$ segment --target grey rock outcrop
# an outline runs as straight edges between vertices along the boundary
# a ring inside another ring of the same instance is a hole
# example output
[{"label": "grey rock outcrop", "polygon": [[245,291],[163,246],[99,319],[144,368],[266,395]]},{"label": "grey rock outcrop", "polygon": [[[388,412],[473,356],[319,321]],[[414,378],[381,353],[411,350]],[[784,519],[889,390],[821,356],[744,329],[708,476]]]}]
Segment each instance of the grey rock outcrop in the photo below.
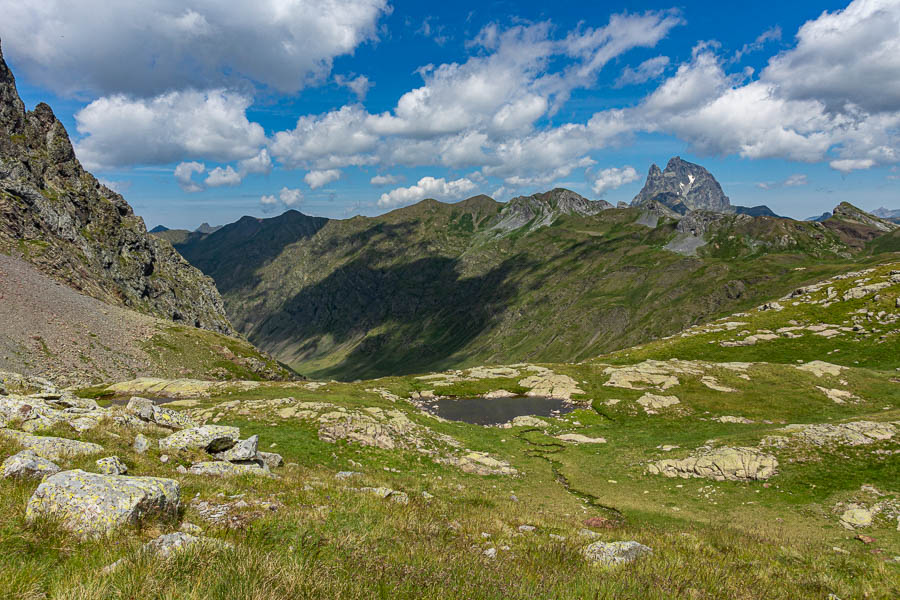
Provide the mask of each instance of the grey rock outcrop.
[{"label": "grey rock outcrop", "polygon": [[774,476],[777,472],[778,463],[776,457],[753,448],[737,447],[722,447],[702,450],[697,454],[683,459],[668,459],[649,464],[648,471],[652,474],[660,474],[670,477],[692,478],[697,477],[718,480],[741,481],[764,480]]},{"label": "grey rock outcrop", "polygon": [[614,566],[629,563],[646,554],[652,553],[652,549],[635,541],[629,541],[607,542],[598,541],[587,546],[584,551],[585,558],[592,563],[605,566]]},{"label": "grey rock outcrop", "polygon": [[98,471],[102,474],[111,475],[122,475],[126,474],[128,470],[126,465],[121,460],[118,456],[112,456],[110,457],[102,458],[97,460],[96,463]]},{"label": "grey rock outcrop", "polygon": [[47,104],[41,103],[28,113],[17,92],[15,80],[0,51],[0,251],[26,259],[44,273],[83,293],[108,303],[125,306],[144,313],[193,326],[229,334],[233,333],[214,282],[189,264],[166,242],[149,235],[141,218],[135,215],[123,197],[101,183],[83,168],[76,156],[66,130]]},{"label": "grey rock outcrop", "polygon": [[660,170],[656,164],[651,165],[645,185],[632,202],[632,206],[648,208],[652,207],[674,216],[683,215],[692,210],[703,210],[730,213],[734,210],[719,184],[709,171],[699,165],[685,161],[678,156],[669,160],[665,170]]},{"label": "grey rock outcrop", "polygon": [[565,215],[575,215],[588,216],[597,214],[603,210],[612,208],[611,204],[603,200],[591,201],[572,191],[561,188],[557,188],[548,192],[526,196],[521,196],[511,199],[500,213],[500,217],[497,223],[491,228],[502,233],[515,230],[528,225],[530,231],[551,225],[559,217]]},{"label": "grey rock outcrop", "polygon": [[145,421],[153,423],[166,428],[178,430],[191,428],[199,426],[196,422],[184,413],[156,405],[149,399],[138,397],[132,397],[127,404],[126,409],[129,413]]},{"label": "grey rock outcrop", "polygon": [[32,435],[19,431],[8,429],[0,429],[0,434],[12,439],[26,449],[47,460],[56,460],[66,457],[95,454],[103,451],[103,447],[97,444],[64,438]]}]

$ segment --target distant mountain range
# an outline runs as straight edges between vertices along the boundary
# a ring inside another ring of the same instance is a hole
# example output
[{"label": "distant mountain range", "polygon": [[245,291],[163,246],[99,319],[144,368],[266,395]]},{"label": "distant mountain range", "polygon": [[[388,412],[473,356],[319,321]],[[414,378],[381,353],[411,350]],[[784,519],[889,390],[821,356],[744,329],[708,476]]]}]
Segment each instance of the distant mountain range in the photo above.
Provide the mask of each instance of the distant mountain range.
[{"label": "distant mountain range", "polygon": [[774,217],[766,207],[733,207],[711,174],[700,166],[674,158],[663,172],[652,168],[646,185],[633,204],[616,207],[561,189],[515,198],[504,205],[482,194],[452,205],[431,199],[375,217],[334,220],[307,216],[294,210],[266,220],[247,216],[211,234],[188,233],[172,243],[193,264],[215,279],[233,324],[252,341],[298,371],[309,376],[354,379],[497,362],[578,360],[666,335],[711,317],[740,310],[764,298],[780,295],[805,280],[843,270],[851,257],[900,250],[900,238],[894,225],[843,204],[825,224]]}]

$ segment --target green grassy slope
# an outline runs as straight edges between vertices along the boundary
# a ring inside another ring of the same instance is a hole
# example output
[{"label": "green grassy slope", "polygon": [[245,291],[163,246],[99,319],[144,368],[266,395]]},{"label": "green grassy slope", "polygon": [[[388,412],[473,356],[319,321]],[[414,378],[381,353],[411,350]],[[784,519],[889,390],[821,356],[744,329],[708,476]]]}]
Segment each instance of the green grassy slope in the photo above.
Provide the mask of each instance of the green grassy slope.
[{"label": "green grassy slope", "polygon": [[610,209],[593,216],[561,215],[551,226],[532,231],[529,223],[502,236],[492,228],[503,205],[481,196],[451,205],[430,200],[375,218],[358,217],[341,221],[315,219],[293,212],[266,221],[247,218],[178,249],[217,282],[232,321],[251,341],[306,375],[347,380],[494,362],[579,360],[602,352],[628,347],[752,305],[804,283],[839,271],[870,256],[868,250],[848,244],[852,236],[817,223],[803,223],[782,219],[731,215],[720,218],[697,256],[684,256],[664,248],[679,235],[674,222],[665,220],[653,228],[640,224],[639,209]]}]

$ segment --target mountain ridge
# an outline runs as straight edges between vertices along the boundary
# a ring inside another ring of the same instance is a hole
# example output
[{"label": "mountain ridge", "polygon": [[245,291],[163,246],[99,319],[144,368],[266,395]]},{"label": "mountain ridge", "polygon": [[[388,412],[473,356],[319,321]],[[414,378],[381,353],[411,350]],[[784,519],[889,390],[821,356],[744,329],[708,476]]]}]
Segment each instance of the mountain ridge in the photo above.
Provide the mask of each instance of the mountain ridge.
[{"label": "mountain ridge", "polygon": [[167,243],[149,235],[141,218],[136,215],[122,196],[102,184],[82,167],[75,154],[66,130],[47,104],[41,103],[28,113],[18,94],[13,74],[4,60],[0,47],[0,251],[21,257],[52,277],[95,298],[169,320],[228,334],[233,333],[214,283],[186,261]]}]

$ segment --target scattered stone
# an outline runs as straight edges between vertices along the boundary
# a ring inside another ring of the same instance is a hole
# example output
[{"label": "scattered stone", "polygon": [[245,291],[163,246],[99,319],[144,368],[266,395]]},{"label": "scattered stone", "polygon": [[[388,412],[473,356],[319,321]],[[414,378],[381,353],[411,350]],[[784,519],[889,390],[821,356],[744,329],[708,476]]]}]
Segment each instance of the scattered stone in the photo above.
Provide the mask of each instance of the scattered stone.
[{"label": "scattered stone", "polygon": [[68,457],[73,457],[98,453],[103,451],[103,447],[97,444],[64,438],[45,436],[37,436],[10,429],[0,429],[0,434],[12,439],[25,448],[32,451],[37,455],[48,460],[57,460]]},{"label": "scattered stone", "polygon": [[699,477],[717,480],[741,481],[764,480],[776,475],[778,463],[775,457],[753,448],[737,447],[718,447],[720,448],[702,450],[699,454],[682,459],[668,459],[651,463],[648,468],[650,474],[660,474],[670,477],[679,477],[684,478]]},{"label": "scattered stone", "polygon": [[482,396],[486,399],[491,399],[506,398],[515,397],[516,395],[515,393],[502,389],[498,390],[492,391]]},{"label": "scattered stone", "polygon": [[533,531],[537,528],[536,527],[531,525],[523,524],[518,527],[518,531],[523,532],[529,532]]},{"label": "scattered stone", "polygon": [[556,436],[556,439],[572,443],[581,444],[599,444],[606,443],[606,439],[602,437],[591,437],[575,433],[567,433]]},{"label": "scattered stone", "polygon": [[721,416],[715,419],[717,421],[722,423],[741,424],[753,424],[753,421],[744,417],[731,416],[727,415],[725,416]]},{"label": "scattered stone", "polygon": [[528,415],[514,417],[508,424],[513,427],[520,427],[543,428],[548,426],[547,422],[539,418]]},{"label": "scattered stone", "polygon": [[603,385],[608,386],[641,390],[650,387],[663,391],[680,384],[675,372],[687,372],[700,374],[698,370],[693,365],[686,363],[686,368],[680,368],[681,364],[676,365],[667,361],[648,360],[638,364],[619,367],[608,367],[604,370],[604,374],[610,375],[609,380]]},{"label": "scattered stone", "polygon": [[225,477],[229,477],[245,475],[258,475],[270,477],[274,476],[269,472],[268,468],[255,462],[239,463],[224,461],[207,461],[193,464],[188,470],[189,474],[198,475]]},{"label": "scattered stone", "polygon": [[200,535],[202,532],[202,528],[196,525],[189,522],[183,522],[179,529],[184,532],[189,534],[196,535]]},{"label": "scattered stone", "polygon": [[283,457],[278,453],[259,451],[257,454],[257,459],[262,461],[268,468],[272,469],[283,466],[284,462]]},{"label": "scattered stone", "polygon": [[866,544],[870,544],[875,543],[876,539],[870,536],[865,535],[861,534],[859,534],[854,538]]},{"label": "scattered stone", "polygon": [[112,456],[106,458],[98,459],[96,463],[99,473],[107,475],[122,475],[126,474],[128,470],[126,465],[120,460],[118,456]]},{"label": "scattered stone", "polygon": [[224,451],[232,447],[237,443],[240,433],[237,427],[213,425],[202,426],[178,431],[165,438],[159,440],[159,450],[178,451],[192,449],[201,449],[212,453]]},{"label": "scattered stone", "polygon": [[[212,538],[201,537],[185,531],[180,531],[162,535],[143,545],[140,550],[141,554],[149,555],[166,560],[178,553],[191,549],[202,547],[209,549],[229,549],[234,547],[230,543]],[[102,569],[102,573],[107,574],[112,572],[124,564],[125,559],[120,559]],[[199,535],[200,527],[192,526],[197,529]]]},{"label": "scattered stone", "polygon": [[5,478],[25,478],[40,479],[47,475],[52,475],[60,471],[59,466],[52,462],[35,454],[32,450],[24,450],[7,458],[2,465],[2,476]]},{"label": "scattered stone", "polygon": [[862,528],[870,526],[873,522],[874,516],[870,510],[863,508],[852,508],[845,511],[840,518],[840,524],[847,529],[852,530],[858,528]]},{"label": "scattered stone", "polygon": [[143,454],[149,450],[150,446],[150,441],[147,437],[140,433],[138,433],[135,438],[132,447],[138,454]]},{"label": "scattered stone", "polygon": [[719,384],[715,377],[709,376],[703,376],[700,380],[702,384],[711,389],[716,391],[725,392],[736,392],[737,390],[733,388]]},{"label": "scattered stone", "polygon": [[134,477],[89,473],[78,469],[56,473],[44,479],[29,500],[25,518],[30,521],[39,516],[51,516],[61,519],[64,526],[79,535],[87,537],[106,534],[123,525],[134,524],[151,516],[176,517],[180,503],[180,486],[176,480],[152,477]]},{"label": "scattered stone", "polygon": [[669,407],[680,403],[679,399],[675,396],[662,396],[649,393],[644,393],[637,401],[644,409],[647,414],[656,414],[657,410]]},{"label": "scattered stone", "polygon": [[364,487],[359,489],[359,491],[374,494],[386,499],[388,498],[397,503],[406,505],[409,501],[408,495],[404,492],[385,487]]},{"label": "scattered stone", "polygon": [[804,364],[795,366],[796,369],[811,373],[817,377],[822,377],[823,375],[838,376],[846,367],[825,362],[819,360],[815,360]]},{"label": "scattered stone", "polygon": [[258,447],[259,435],[253,435],[247,439],[239,441],[233,446],[227,450],[214,454],[214,457],[219,460],[232,461],[237,461],[256,460],[258,453]]},{"label": "scattered stone", "polygon": [[451,464],[460,468],[463,472],[481,475],[514,475],[518,472],[506,462],[493,457],[486,453],[482,452],[470,452],[462,456],[453,456],[438,460],[447,464]]},{"label": "scattered stone", "polygon": [[126,411],[145,421],[153,423],[163,427],[178,430],[192,428],[199,425],[187,415],[178,411],[156,405],[151,400],[136,396],[131,398],[126,406]]},{"label": "scattered stone", "polygon": [[584,553],[587,560],[592,563],[604,566],[613,566],[630,563],[643,555],[653,552],[651,548],[634,541],[604,542],[598,541],[592,543],[585,548]]},{"label": "scattered stone", "polygon": [[487,549],[483,552],[484,557],[485,556],[491,559],[495,558],[497,553],[497,549],[492,547]]},{"label": "scattered stone", "polygon": [[353,477],[362,476],[362,473],[351,471],[341,471],[335,474],[335,478],[340,480],[344,480],[349,479]]},{"label": "scattered stone", "polygon": [[829,399],[838,404],[844,404],[848,402],[859,401],[859,397],[846,390],[825,388],[826,387],[816,386],[816,388],[825,394]]}]

